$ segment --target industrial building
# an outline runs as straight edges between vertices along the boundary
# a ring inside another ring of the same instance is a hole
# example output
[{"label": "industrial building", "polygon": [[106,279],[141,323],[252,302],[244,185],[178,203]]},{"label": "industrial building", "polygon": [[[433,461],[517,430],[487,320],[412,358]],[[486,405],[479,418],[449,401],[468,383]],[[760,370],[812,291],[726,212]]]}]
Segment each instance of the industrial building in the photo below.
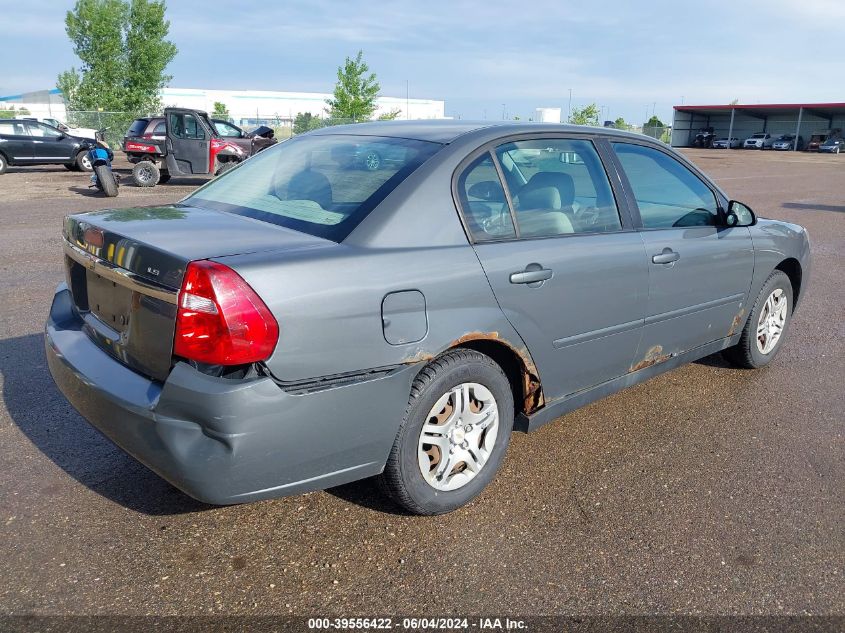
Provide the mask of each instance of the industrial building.
[{"label": "industrial building", "polygon": [[[244,126],[253,126],[262,124],[289,125],[298,113],[309,113],[316,116],[326,116],[326,102],[332,95],[325,93],[288,92],[280,91],[189,89],[188,88],[163,88],[160,95],[163,106],[184,107],[212,112],[215,102],[223,103],[235,123]],[[445,104],[443,100],[382,96],[377,99],[376,116],[399,110],[398,118],[419,119],[444,118]],[[0,106],[26,107],[34,116],[47,116],[67,121],[66,107],[60,91],[54,89],[0,97]]]},{"label": "industrial building", "polygon": [[713,127],[716,138],[737,138],[741,141],[756,133],[767,132],[774,136],[790,134],[802,137],[805,142],[814,135],[838,128],[845,130],[845,103],[816,103],[812,104],[765,104],[687,105],[675,105],[671,142],[672,147],[690,147],[696,135],[702,128]]}]

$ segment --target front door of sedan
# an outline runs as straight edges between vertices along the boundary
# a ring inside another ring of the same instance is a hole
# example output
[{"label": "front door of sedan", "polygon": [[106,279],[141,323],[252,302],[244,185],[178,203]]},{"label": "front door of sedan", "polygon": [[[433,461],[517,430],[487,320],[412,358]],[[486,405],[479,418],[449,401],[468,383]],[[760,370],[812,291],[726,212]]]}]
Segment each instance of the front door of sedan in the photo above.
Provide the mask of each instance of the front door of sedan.
[{"label": "front door of sedan", "polygon": [[480,261],[503,312],[525,342],[538,370],[548,400],[564,397],[627,373],[634,358],[646,309],[648,276],[642,240],[620,213],[594,143],[587,139],[535,138],[507,143],[479,156],[461,173],[456,184],[466,224]]},{"label": "front door of sedan", "polygon": [[749,310],[746,300],[753,272],[754,258],[749,228],[743,227],[730,228],[724,225],[716,196],[711,188],[690,169],[668,153],[654,147],[632,143],[612,143],[624,175],[624,179],[638,210],[649,270],[649,301],[638,358],[643,365],[721,339],[739,330]]}]

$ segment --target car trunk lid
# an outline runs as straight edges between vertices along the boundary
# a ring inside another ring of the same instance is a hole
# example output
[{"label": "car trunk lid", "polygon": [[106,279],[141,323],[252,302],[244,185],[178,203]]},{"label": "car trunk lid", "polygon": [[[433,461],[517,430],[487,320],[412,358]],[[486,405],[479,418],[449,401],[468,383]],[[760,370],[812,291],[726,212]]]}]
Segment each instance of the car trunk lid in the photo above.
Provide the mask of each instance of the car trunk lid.
[{"label": "car trunk lid", "polygon": [[137,371],[157,380],[165,380],[172,366],[172,348],[177,309],[178,294],[187,265],[190,261],[272,250],[329,247],[335,243],[288,229],[229,213],[176,204],[171,206],[119,209],[67,216],[64,227],[64,247],[66,280],[85,331],[94,342],[113,357]]}]

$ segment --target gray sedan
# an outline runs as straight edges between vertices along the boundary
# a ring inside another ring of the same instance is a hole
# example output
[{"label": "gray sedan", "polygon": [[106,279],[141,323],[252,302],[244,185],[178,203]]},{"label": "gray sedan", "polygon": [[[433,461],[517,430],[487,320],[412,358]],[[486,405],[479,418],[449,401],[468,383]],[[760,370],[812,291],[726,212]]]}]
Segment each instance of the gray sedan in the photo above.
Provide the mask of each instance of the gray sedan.
[{"label": "gray sedan", "polygon": [[[531,431],[580,406],[717,351],[739,367],[761,368],[776,356],[806,288],[811,263],[807,233],[798,225],[758,218],[746,205],[730,199],[682,155],[648,137],[611,130],[575,126],[428,121],[371,123],[322,129],[269,148],[172,206],[103,211],[66,217],[63,243],[66,279],[57,289],[46,327],[47,358],[53,378],[72,404],[110,439],[184,492],[208,503],[230,504],[310,491],[378,475],[386,492],[412,513],[446,513],[472,500],[491,481],[502,462],[512,430]],[[358,169],[344,158],[363,146],[391,159],[373,171]]]}]

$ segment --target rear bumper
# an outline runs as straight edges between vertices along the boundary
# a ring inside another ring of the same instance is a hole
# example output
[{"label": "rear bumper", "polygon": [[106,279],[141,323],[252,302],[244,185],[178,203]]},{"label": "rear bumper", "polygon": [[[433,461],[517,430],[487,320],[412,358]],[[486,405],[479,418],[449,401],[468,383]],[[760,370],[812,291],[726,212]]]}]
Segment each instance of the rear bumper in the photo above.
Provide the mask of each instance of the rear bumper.
[{"label": "rear bumper", "polygon": [[119,363],[96,346],[82,329],[83,323],[73,309],[69,292],[63,283],[55,295],[45,333],[48,366],[56,383],[68,400],[88,421],[121,448],[188,495],[211,504],[232,504],[323,489],[376,474],[382,471],[406,406],[415,370],[411,365],[375,379],[300,395],[289,394],[268,378],[231,380],[207,376],[179,362],[164,383],[152,381]]}]

